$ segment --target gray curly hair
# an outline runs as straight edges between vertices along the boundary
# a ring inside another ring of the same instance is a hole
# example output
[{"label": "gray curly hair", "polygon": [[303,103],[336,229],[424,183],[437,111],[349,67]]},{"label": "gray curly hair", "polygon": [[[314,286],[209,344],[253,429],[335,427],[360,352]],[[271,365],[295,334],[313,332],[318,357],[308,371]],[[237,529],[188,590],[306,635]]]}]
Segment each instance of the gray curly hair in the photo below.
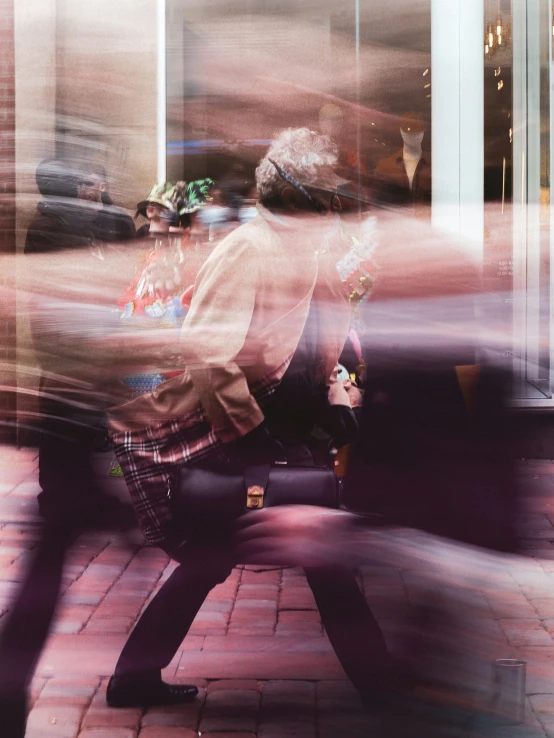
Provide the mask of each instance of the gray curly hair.
[{"label": "gray curly hair", "polygon": [[283,130],[273,141],[265,156],[261,161],[256,170],[256,181],[259,198],[262,203],[275,198],[279,198],[280,194],[286,183],[280,176],[270,160],[274,161],[302,184],[307,185],[315,182],[322,167],[333,167],[337,164],[338,152],[336,147],[329,137],[310,130],[306,127],[302,128]]}]

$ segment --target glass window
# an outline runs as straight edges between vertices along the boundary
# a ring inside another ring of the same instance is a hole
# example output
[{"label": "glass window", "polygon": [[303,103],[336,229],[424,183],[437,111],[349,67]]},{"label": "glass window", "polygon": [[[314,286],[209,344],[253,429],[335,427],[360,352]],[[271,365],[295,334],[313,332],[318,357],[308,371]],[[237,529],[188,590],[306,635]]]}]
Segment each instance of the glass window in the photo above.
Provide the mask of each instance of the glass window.
[{"label": "glass window", "polygon": [[[218,0],[208,3],[191,0],[167,0],[167,177],[172,180],[209,176],[243,181],[245,191],[252,183],[255,166],[275,132],[286,127],[306,126],[328,132],[339,144],[343,175],[362,186],[368,186],[377,169],[384,199],[417,197],[419,203],[431,202],[430,156],[431,90],[430,59],[430,0],[402,0],[381,3],[280,0]],[[406,176],[403,162],[396,163],[404,143],[399,129],[406,116],[424,131],[423,149],[427,154],[427,170],[413,182],[413,172]]]},{"label": "glass window", "polygon": [[547,0],[537,2],[514,2],[512,72],[512,165],[513,259],[514,299],[513,303],[514,351],[516,390],[520,397],[534,400],[551,399],[551,313],[552,309],[550,267],[551,240],[550,221],[551,133],[551,90],[552,18],[551,3]]}]

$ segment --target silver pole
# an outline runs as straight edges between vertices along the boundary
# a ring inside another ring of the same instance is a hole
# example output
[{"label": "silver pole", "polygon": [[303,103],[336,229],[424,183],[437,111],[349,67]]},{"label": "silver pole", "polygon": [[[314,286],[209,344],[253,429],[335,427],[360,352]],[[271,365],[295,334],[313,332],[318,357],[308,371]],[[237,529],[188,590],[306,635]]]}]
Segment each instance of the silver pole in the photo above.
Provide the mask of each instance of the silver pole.
[{"label": "silver pole", "polygon": [[[358,197],[360,197],[361,189],[361,119],[360,115],[361,83],[360,56],[360,4],[359,0],[355,0],[355,31],[356,75],[356,91],[357,113],[357,129],[356,133],[357,143],[357,173]],[[360,199],[358,202],[358,214],[361,216],[362,207]]]},{"label": "silver pole", "polygon": [[166,47],[166,0],[157,0],[156,12],[157,33],[156,37],[157,47],[157,181],[162,182],[166,181],[167,157],[167,133],[166,129],[167,121],[167,70]]},{"label": "silver pole", "polygon": [[493,678],[494,686],[493,709],[500,717],[513,724],[520,724],[524,722],[525,718],[526,674],[526,662],[518,659],[498,659],[493,662]]}]

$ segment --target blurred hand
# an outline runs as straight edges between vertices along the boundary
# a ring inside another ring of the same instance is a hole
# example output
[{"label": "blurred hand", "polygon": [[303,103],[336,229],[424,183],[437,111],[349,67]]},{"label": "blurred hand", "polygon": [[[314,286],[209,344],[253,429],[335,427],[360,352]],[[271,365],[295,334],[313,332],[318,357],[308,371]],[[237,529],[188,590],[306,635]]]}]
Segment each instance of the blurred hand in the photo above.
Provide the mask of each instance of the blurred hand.
[{"label": "blurred hand", "polygon": [[348,562],[348,552],[353,516],[346,512],[306,505],[294,505],[270,508],[245,514],[236,522],[233,540],[237,560],[241,563],[287,565],[311,567],[334,566]]},{"label": "blurred hand", "polygon": [[0,310],[0,316],[4,321],[26,313],[33,330],[23,332],[18,338],[18,352],[21,357],[24,351],[37,357],[41,368],[97,381],[100,368],[104,375],[118,376],[122,373],[141,373],[165,365],[161,359],[169,355],[179,357],[179,338],[174,329],[152,328],[145,319],[145,326],[133,326],[121,321],[117,302],[133,276],[145,247],[133,242],[122,247],[107,245],[98,248],[67,250],[48,253],[5,256],[0,258],[0,270],[5,288],[4,293],[14,298],[4,300]]},{"label": "blurred hand", "polygon": [[333,370],[328,382],[328,400],[330,405],[341,405],[351,407],[350,399],[344,385],[343,381],[338,378],[338,363]]},{"label": "blurred hand", "polygon": [[18,293],[72,301],[78,304],[115,305],[134,274],[141,252],[140,245],[131,242],[123,247],[106,244],[101,246],[84,249],[62,250],[49,253],[8,255],[1,258],[0,264],[3,280],[8,288],[16,289]]},{"label": "blurred hand", "polygon": [[356,385],[350,378],[342,380],[338,376],[338,364],[334,369],[330,377],[328,385],[328,400],[331,405],[342,405],[353,408],[362,406],[363,402],[363,395]]},{"label": "blurred hand", "polygon": [[349,379],[343,381],[343,385],[345,390],[347,394],[352,408],[362,407],[363,403],[363,395],[361,391],[357,386],[356,383]]}]

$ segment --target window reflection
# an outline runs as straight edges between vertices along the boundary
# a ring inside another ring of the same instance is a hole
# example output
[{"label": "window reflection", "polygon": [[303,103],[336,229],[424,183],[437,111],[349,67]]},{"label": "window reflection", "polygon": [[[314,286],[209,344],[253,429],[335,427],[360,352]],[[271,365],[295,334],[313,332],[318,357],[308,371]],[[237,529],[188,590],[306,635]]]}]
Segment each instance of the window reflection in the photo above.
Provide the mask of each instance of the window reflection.
[{"label": "window reflection", "polygon": [[382,201],[429,206],[431,195],[431,145],[430,0],[388,3],[349,3],[278,1],[272,3],[248,0],[206,2],[168,0],[167,25],[167,169],[169,180],[207,176],[217,179],[240,173],[246,189],[252,182],[255,165],[277,129],[305,125],[329,133],[340,147],[341,175]]}]

